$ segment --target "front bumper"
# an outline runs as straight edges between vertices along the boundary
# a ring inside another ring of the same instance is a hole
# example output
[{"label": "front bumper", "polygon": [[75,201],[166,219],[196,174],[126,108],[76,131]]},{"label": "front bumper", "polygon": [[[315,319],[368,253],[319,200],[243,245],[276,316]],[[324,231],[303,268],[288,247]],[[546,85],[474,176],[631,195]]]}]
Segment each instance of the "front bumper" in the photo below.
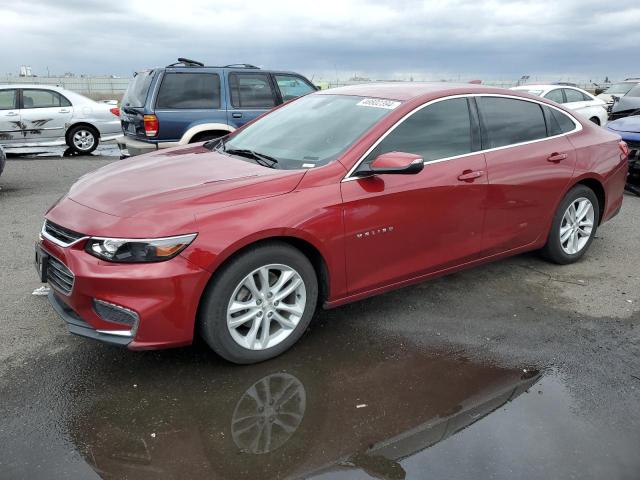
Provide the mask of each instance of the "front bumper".
[{"label": "front bumper", "polygon": [[[71,333],[136,350],[176,347],[192,344],[196,314],[201,295],[210,277],[209,273],[197,267],[180,255],[166,262],[142,264],[119,264],[102,261],[84,252],[84,240],[69,247],[61,247],[44,238],[37,246],[46,253],[65,265],[74,275],[73,287],[67,295],[50,281],[51,292],[49,299],[54,309],[65,321]],[[117,306],[137,317],[135,325],[131,326],[109,320],[96,304]]]}]

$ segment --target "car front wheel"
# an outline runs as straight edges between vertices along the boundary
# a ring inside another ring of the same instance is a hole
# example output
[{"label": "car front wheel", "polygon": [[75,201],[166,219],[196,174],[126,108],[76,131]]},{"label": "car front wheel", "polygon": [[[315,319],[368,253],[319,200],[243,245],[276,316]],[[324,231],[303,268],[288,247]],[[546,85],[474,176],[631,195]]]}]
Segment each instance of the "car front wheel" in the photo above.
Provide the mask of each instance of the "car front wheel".
[{"label": "car front wheel", "polygon": [[87,155],[93,152],[98,147],[99,140],[97,132],[92,128],[85,126],[76,126],[70,130],[67,136],[67,144],[73,151],[80,155]]},{"label": "car front wheel", "polygon": [[318,295],[318,284],[315,271],[309,260],[298,250],[286,244],[273,242],[245,252],[233,259],[216,274],[205,293],[199,319],[202,336],[211,348],[222,357],[232,362],[240,364],[256,363],[279,355],[292,346],[304,333],[314,313]]},{"label": "car front wheel", "polygon": [[561,203],[554,217],[547,242],[542,252],[545,257],[558,264],[567,264],[575,262],[582,257],[589,247],[595,236],[599,220],[599,204],[598,199],[593,190],[584,185],[577,185],[568,192]]}]

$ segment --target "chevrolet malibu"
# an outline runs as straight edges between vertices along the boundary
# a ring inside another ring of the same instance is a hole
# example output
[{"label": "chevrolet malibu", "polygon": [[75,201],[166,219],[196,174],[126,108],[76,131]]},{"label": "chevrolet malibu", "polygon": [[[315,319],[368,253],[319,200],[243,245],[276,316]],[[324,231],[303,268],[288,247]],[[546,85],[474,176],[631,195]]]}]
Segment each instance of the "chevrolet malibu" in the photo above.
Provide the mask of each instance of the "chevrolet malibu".
[{"label": "chevrolet malibu", "polygon": [[198,333],[221,357],[238,364],[266,360],[289,349],[304,333],[318,305],[328,308],[525,251],[540,250],[547,259],[560,264],[575,262],[585,254],[599,226],[620,211],[627,169],[627,148],[620,137],[554,103],[523,93],[474,85],[428,84],[379,84],[346,87],[314,93],[285,104],[222,139],[150,153],[132,160],[116,162],[83,177],[47,212],[35,255],[40,278],[52,287],[49,300],[73,333],[138,350],[189,345]]}]

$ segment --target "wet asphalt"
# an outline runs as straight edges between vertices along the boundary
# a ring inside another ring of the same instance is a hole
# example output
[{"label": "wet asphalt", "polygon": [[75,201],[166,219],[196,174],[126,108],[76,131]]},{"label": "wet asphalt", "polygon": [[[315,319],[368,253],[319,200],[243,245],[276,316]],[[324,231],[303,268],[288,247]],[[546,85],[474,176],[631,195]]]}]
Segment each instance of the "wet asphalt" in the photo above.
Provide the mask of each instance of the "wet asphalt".
[{"label": "wet asphalt", "polygon": [[240,367],[223,362],[199,342],[188,348],[154,352],[131,352],[69,335],[44,298],[30,294],[39,286],[32,263],[33,245],[45,210],[81,175],[117,159],[115,150],[105,147],[100,156],[63,158],[62,152],[9,159],[0,181],[0,393],[0,479],[179,478],[453,479],[510,478],[640,479],[640,197],[627,196],[620,215],[602,227],[583,261],[565,268],[548,264],[533,254],[525,254],[328,311],[319,311],[301,342],[282,356],[262,364]]}]

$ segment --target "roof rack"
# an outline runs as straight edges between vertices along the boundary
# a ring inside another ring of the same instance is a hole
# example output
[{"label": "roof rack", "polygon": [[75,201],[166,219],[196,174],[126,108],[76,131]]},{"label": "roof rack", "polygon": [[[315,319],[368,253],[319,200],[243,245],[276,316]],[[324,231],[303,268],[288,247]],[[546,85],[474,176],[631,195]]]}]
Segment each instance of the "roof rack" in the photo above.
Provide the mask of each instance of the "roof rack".
[{"label": "roof rack", "polygon": [[236,64],[232,64],[226,65],[222,68],[238,68],[236,67],[243,68],[254,69],[258,69],[260,68],[256,66],[251,64],[242,63],[238,63]]},{"label": "roof rack", "polygon": [[171,67],[175,66],[182,65],[190,67],[205,67],[204,63],[197,61],[181,57],[178,57],[178,62],[167,65],[167,67]]}]

